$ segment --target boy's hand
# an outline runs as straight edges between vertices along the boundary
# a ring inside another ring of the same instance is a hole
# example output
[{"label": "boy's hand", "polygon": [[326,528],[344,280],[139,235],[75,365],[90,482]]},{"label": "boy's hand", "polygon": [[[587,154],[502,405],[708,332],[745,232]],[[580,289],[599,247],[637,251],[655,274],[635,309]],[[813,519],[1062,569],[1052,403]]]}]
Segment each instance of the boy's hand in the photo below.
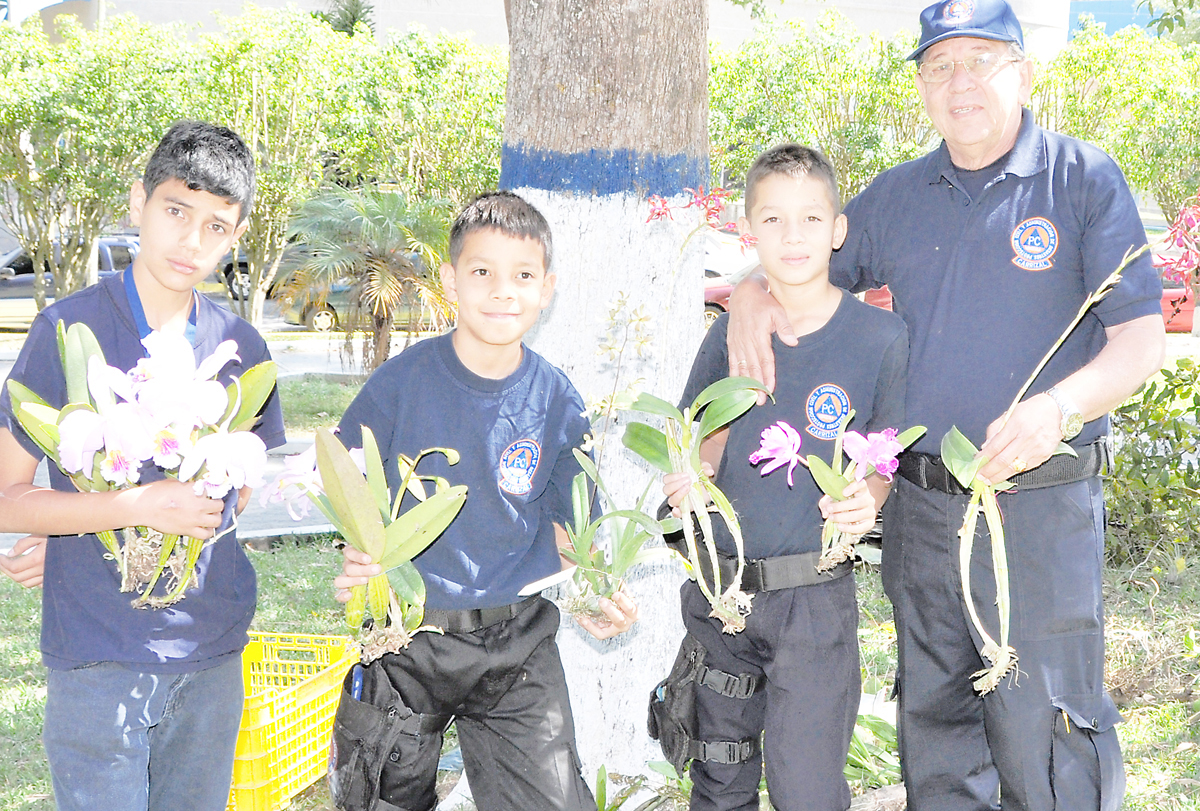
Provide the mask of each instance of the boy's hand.
[{"label": "boy's hand", "polygon": [[335,598],[338,602],[345,603],[350,600],[350,589],[356,586],[365,585],[371,577],[381,574],[383,570],[379,565],[372,562],[370,556],[348,544],[342,548],[343,560],[343,572],[332,581],[335,588]]},{"label": "boy's hand", "polygon": [[43,582],[46,536],[26,536],[18,541],[7,554],[0,554],[0,568],[7,576],[20,585],[28,588],[40,586]]},{"label": "boy's hand", "polygon": [[628,630],[638,620],[638,608],[632,599],[622,591],[618,591],[612,600],[601,598],[599,602],[600,607],[607,619],[598,621],[588,617],[576,617],[577,623],[595,638],[601,640],[607,639]]},{"label": "boy's hand", "polygon": [[220,526],[224,507],[224,501],[196,495],[191,484],[172,479],[166,479],[121,492],[116,497],[118,501],[126,503],[132,519],[124,523],[125,526],[146,526],[167,534],[191,537],[202,540],[211,537],[215,529]]},{"label": "boy's hand", "polygon": [[[680,507],[690,488],[693,481],[691,473],[684,472],[682,473],[670,473],[663,476],[663,491],[675,517],[681,517]],[[708,462],[701,462],[701,468],[705,476],[712,478],[715,474],[714,470]]]},{"label": "boy's hand", "polygon": [[843,492],[845,499],[841,501],[835,501],[828,495],[823,496],[818,503],[823,517],[828,519],[832,518],[841,531],[856,535],[864,534],[874,526],[878,509],[873,496],[865,480],[856,480],[847,486]]}]

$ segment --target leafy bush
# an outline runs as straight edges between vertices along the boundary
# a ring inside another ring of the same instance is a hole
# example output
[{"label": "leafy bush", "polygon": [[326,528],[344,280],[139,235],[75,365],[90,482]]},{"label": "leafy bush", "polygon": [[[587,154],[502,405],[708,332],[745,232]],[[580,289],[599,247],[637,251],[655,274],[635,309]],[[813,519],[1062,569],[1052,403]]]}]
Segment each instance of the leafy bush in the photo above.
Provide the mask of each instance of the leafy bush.
[{"label": "leafy bush", "polygon": [[1112,472],[1106,483],[1108,511],[1107,552],[1110,563],[1141,563],[1153,556],[1164,556],[1176,566],[1183,566],[1186,553],[1200,541],[1200,473],[1196,458],[1200,445],[1200,426],[1196,425],[1200,407],[1200,370],[1192,358],[1181,358],[1174,368],[1164,368],[1161,379],[1155,379],[1112,413],[1112,428],[1116,452]]}]

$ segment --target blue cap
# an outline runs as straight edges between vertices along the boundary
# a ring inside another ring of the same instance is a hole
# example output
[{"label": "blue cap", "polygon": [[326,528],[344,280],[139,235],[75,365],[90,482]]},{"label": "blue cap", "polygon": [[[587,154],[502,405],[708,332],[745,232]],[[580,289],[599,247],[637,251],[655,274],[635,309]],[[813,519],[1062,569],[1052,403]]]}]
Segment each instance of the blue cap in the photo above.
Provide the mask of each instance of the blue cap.
[{"label": "blue cap", "polygon": [[907,59],[916,59],[931,45],[953,37],[974,37],[992,40],[1018,43],[1023,48],[1023,39],[1021,26],[1011,6],[1004,0],[944,0],[928,7],[921,13],[921,37],[918,47]]}]

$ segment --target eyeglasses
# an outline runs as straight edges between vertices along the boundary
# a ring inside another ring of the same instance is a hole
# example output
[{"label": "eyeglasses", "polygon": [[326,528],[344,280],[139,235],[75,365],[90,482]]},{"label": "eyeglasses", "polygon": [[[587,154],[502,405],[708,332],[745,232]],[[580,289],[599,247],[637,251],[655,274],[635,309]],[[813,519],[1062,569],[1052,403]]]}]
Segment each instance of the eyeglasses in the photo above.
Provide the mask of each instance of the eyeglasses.
[{"label": "eyeglasses", "polygon": [[922,62],[917,71],[925,83],[934,84],[947,82],[953,77],[955,66],[961,64],[969,75],[979,80],[986,80],[996,73],[1004,64],[1019,61],[1018,59],[992,52],[984,52],[959,61]]}]

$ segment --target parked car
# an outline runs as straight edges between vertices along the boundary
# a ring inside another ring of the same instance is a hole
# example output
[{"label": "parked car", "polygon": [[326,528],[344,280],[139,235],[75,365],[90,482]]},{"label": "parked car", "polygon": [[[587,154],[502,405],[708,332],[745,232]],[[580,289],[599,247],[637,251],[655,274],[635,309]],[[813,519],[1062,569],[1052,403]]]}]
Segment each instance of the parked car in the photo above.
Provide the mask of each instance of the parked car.
[{"label": "parked car", "polygon": [[[33,297],[33,258],[19,246],[0,257],[0,281],[3,285],[0,297],[7,298]],[[98,247],[98,274],[100,278],[119,272],[130,266],[140,250],[140,244],[136,235],[100,236]],[[53,284],[48,265],[45,271],[48,284]],[[53,246],[57,256],[61,248],[57,241]]]},{"label": "parked car", "polygon": [[735,283],[758,264],[756,251],[744,247],[736,235],[728,232],[711,230],[706,232],[704,265],[705,323],[706,328],[712,324],[720,314],[727,311],[729,296]]},{"label": "parked car", "polygon": [[705,308],[704,315],[706,328],[712,325],[719,315],[727,311],[729,299],[734,285],[725,277],[713,269],[705,268],[704,288],[705,302]]},{"label": "parked car", "polygon": [[1183,333],[1191,333],[1193,326],[1193,314],[1195,306],[1194,293],[1189,284],[1164,278],[1161,305],[1166,332]]}]

